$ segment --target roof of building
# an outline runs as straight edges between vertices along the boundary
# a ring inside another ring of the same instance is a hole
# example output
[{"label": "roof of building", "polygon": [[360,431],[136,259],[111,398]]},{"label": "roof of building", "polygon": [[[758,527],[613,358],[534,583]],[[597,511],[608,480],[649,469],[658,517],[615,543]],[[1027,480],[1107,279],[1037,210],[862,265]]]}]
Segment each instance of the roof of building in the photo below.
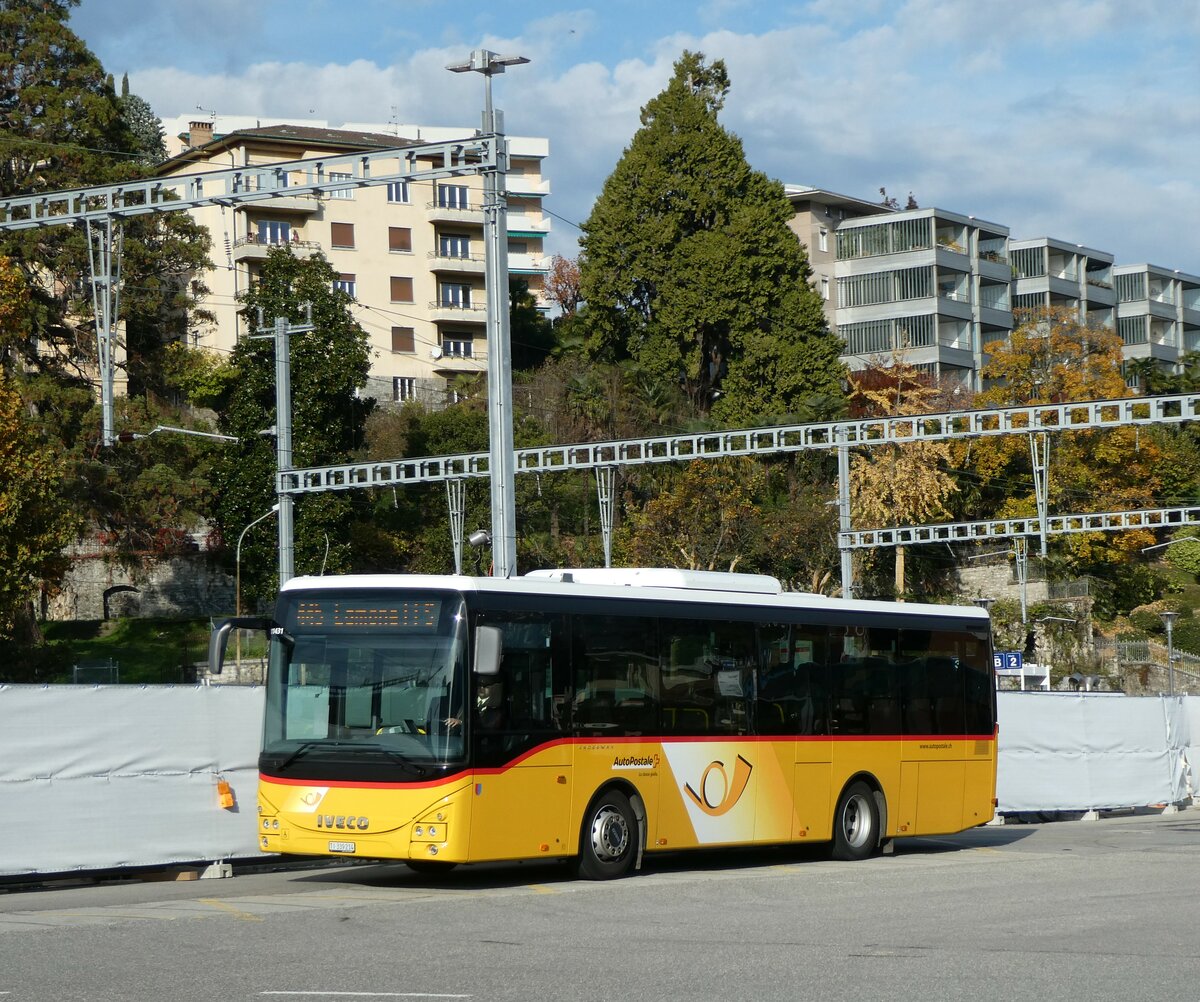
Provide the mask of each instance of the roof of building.
[{"label": "roof of building", "polygon": [[190,161],[205,160],[228,149],[256,141],[267,141],[278,144],[302,146],[306,148],[321,147],[344,150],[387,149],[419,145],[418,141],[387,134],[285,124],[238,130],[215,136],[203,145],[189,148],[159,165],[159,171],[164,173]]},{"label": "roof of building", "polygon": [[785,195],[794,203],[798,201],[809,201],[824,205],[839,207],[863,214],[886,214],[896,211],[893,207],[866,199],[834,192],[826,189],[800,184],[784,184]]}]

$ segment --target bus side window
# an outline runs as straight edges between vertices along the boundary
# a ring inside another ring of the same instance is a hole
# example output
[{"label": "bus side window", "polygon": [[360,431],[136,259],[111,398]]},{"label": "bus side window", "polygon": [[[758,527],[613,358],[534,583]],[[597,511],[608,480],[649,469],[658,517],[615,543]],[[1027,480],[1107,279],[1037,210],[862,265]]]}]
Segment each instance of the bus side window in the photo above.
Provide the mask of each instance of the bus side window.
[{"label": "bus side window", "polygon": [[772,624],[760,628],[761,663],[757,689],[756,716],[758,734],[827,734],[828,700],[825,661],[827,657],[828,637],[824,627],[801,625]]},{"label": "bus side window", "polygon": [[899,666],[897,662],[899,643],[898,630],[872,627],[869,637],[869,653],[866,663],[867,674],[866,713],[866,732],[873,735],[898,735],[901,731],[900,687]]},{"label": "bus side window", "polygon": [[473,679],[473,720],[476,750],[481,762],[498,765],[525,750],[543,742],[560,730],[563,695],[566,682],[566,618],[560,615],[516,612],[493,613],[479,613],[477,623],[503,628],[504,632],[500,673],[496,678],[477,676]]},{"label": "bus side window", "polygon": [[657,649],[657,622],[645,617],[600,616],[578,618],[574,621],[577,645],[573,664],[574,686],[573,722],[576,732],[587,735],[653,734],[659,729],[660,677]]}]

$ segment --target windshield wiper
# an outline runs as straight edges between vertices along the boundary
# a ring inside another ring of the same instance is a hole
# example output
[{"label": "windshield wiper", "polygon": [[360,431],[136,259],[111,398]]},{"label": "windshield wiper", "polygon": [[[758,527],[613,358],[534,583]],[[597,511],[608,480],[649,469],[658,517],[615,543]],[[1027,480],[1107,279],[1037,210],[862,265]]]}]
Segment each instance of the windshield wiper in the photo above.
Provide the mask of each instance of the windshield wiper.
[{"label": "windshield wiper", "polygon": [[430,770],[426,767],[413,762],[406,756],[399,751],[379,745],[368,746],[371,750],[389,757],[392,761],[401,766],[412,774],[420,777],[424,777],[430,774]]},{"label": "windshield wiper", "polygon": [[424,777],[430,774],[430,769],[413,762],[400,752],[377,744],[350,741],[310,740],[302,743],[274,767],[281,771],[299,758],[315,749],[328,748],[353,748],[358,752],[365,752],[385,755],[410,773],[419,777]]},{"label": "windshield wiper", "polygon": [[281,761],[276,765],[276,769],[283,769],[300,757],[316,748],[352,746],[353,742],[321,740],[309,740],[302,743]]}]

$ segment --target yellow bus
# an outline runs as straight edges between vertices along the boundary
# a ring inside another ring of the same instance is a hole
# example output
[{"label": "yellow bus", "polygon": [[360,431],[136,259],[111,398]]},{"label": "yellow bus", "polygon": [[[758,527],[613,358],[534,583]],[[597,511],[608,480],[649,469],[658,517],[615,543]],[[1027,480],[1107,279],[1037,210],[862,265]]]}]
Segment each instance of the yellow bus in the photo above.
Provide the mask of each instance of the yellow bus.
[{"label": "yellow bus", "polygon": [[704,847],[827,842],[835,859],[865,859],[897,836],[960,832],[994,817],[996,762],[995,696],[988,615],[979,608],[844,600],[783,591],[776,579],[753,575],[647,569],[541,571],[508,580],[454,576],[352,576],[291,579],[283,588],[272,620],[231,619],[217,626],[210,647],[210,669],[218,671],[231,627],[267,629],[270,639],[258,806],[258,837],[263,852],[402,860],[422,872],[482,861],[572,858],[587,879],[618,878],[641,866],[644,854]]}]

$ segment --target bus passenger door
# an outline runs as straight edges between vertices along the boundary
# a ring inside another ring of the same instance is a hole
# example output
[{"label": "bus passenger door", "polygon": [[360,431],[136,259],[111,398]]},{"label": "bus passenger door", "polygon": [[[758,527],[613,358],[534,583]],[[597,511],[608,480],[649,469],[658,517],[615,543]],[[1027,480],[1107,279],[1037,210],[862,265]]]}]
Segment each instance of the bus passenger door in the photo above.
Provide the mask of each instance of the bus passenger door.
[{"label": "bus passenger door", "polygon": [[502,627],[504,634],[500,672],[498,678],[475,677],[476,706],[471,735],[474,770],[471,798],[470,858],[474,859],[513,859],[561,856],[567,852],[571,788],[571,750],[562,727],[566,684],[568,680],[564,617],[535,613],[479,613],[477,623]]},{"label": "bus passenger door", "polygon": [[759,735],[769,737],[789,786],[778,794],[765,784],[759,787],[757,840],[770,841],[828,837],[831,821],[829,808],[831,759],[828,731],[828,671],[825,664],[827,639],[824,627],[778,625],[762,627],[760,635],[761,665],[756,704],[756,728]]}]

